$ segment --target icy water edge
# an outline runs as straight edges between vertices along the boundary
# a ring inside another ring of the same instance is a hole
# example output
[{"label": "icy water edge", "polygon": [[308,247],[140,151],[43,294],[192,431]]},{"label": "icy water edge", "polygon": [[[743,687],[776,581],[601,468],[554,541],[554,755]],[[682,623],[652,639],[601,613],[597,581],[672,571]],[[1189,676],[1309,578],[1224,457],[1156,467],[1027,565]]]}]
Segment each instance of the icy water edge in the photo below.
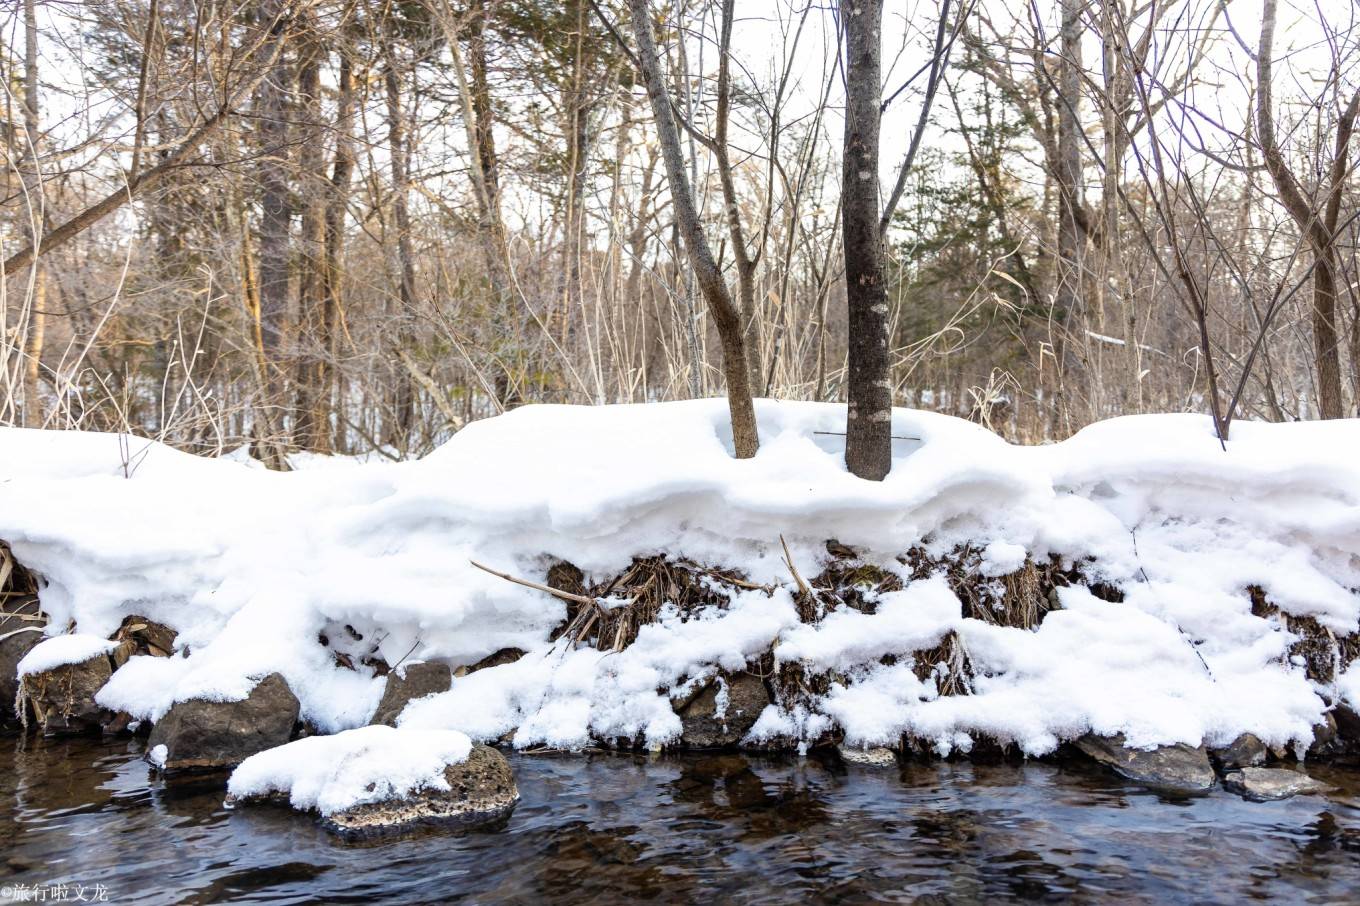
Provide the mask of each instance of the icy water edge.
[{"label": "icy water edge", "polygon": [[221,780],[167,783],[150,777],[137,740],[0,741],[0,904],[17,901],[18,894],[65,885],[69,902],[79,890],[90,901],[154,903],[244,902],[753,903],[1221,902],[1360,903],[1360,770],[1313,767],[1312,774],[1340,788],[1332,796],[1253,804],[1220,790],[1200,799],[1172,800],[1142,790],[1086,763],[914,764],[898,769],[869,768],[810,758],[761,759],[731,754],[653,759],[609,754],[547,756],[509,755],[523,799],[506,822],[477,832],[425,834],[364,845],[343,843],[283,806],[223,809]]}]

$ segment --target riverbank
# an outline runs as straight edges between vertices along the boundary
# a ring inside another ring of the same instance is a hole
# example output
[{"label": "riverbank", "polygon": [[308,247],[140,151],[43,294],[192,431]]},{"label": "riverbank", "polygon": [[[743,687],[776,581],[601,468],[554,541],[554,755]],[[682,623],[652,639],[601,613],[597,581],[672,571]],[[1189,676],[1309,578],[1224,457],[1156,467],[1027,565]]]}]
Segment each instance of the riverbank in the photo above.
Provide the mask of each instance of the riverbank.
[{"label": "riverbank", "polygon": [[843,406],[761,402],[762,449],[754,460],[731,459],[721,401],[614,407],[529,407],[469,427],[425,461],[275,474],[237,462],[196,458],[142,440],[66,432],[1,431],[0,536],[13,549],[12,579],[33,586],[52,637],[27,654],[33,716],[49,731],[206,725],[174,714],[211,711],[228,727],[236,705],[271,725],[249,744],[164,739],[163,767],[224,767],[301,735],[336,734],[378,721],[432,739],[449,732],[518,749],[655,751],[720,747],[808,752],[827,746],[868,760],[999,752],[1039,758],[1071,743],[1132,777],[1148,774],[1138,759],[1191,752],[1175,769],[1200,794],[1238,767],[1341,756],[1359,746],[1360,480],[1360,423],[1239,424],[1225,449],[1200,416],[1141,416],[1097,424],[1059,445],[1012,447],[978,426],[936,414],[897,410],[895,470],[882,484],[849,477],[839,460]]}]

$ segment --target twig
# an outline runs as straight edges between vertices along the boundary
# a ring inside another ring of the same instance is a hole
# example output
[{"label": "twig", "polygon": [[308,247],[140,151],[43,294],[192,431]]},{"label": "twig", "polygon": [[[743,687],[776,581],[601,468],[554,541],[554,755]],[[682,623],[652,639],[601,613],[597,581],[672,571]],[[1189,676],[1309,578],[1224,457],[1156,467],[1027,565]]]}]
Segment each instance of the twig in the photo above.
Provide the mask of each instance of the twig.
[{"label": "twig", "polygon": [[550,586],[519,578],[493,569],[474,560],[470,560],[471,565],[486,572],[513,583],[545,592],[558,598],[583,604],[595,603],[595,599],[584,595],[579,595],[553,588]]},{"label": "twig", "polygon": [[[846,436],[846,432],[822,431],[812,431],[813,434],[823,435]],[[915,436],[906,436],[890,435],[891,439],[902,440],[913,440],[920,441],[922,438]]]},{"label": "twig", "polygon": [[784,561],[798,586],[801,595],[806,596],[811,596],[811,589],[800,575],[793,562],[790,551],[784,538],[781,533],[780,538],[784,553]]}]

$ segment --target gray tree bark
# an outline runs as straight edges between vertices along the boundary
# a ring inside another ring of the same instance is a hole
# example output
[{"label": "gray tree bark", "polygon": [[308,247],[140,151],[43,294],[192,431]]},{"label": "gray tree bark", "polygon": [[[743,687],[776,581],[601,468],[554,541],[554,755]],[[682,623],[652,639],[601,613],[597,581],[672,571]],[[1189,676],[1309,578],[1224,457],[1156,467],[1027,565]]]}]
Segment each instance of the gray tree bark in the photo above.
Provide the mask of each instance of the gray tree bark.
[{"label": "gray tree bark", "polygon": [[651,26],[652,18],[648,0],[629,0],[633,30],[638,49],[637,62],[651,103],[677,223],[689,262],[718,331],[722,352],[735,454],[739,458],[753,457],[759,448],[758,430],[754,410],[742,319],[706,239],[682,153],[678,128],[671,107],[671,100],[663,78]]},{"label": "gray tree bark", "polygon": [[845,458],[848,469],[858,477],[881,481],[891,469],[891,422],[892,400],[888,346],[888,309],[884,276],[878,176],[881,109],[881,0],[850,0],[840,5],[846,48],[846,110],[843,153],[842,226],[848,309],[848,409]]}]

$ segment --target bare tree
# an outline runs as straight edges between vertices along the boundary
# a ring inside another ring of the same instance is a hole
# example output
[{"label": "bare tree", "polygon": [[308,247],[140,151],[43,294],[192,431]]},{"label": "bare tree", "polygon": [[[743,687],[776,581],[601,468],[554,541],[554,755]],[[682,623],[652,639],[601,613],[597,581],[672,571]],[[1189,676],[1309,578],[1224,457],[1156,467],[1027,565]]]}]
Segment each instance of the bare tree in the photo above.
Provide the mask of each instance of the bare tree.
[{"label": "bare tree", "polygon": [[1343,108],[1336,126],[1334,151],[1324,179],[1319,173],[1317,198],[1310,200],[1284,158],[1275,131],[1272,78],[1274,41],[1278,0],[1265,0],[1257,59],[1256,114],[1257,134],[1265,164],[1284,206],[1305,237],[1316,262],[1313,271],[1312,330],[1316,366],[1319,413],[1324,420],[1344,417],[1337,301],[1338,297],[1337,230],[1345,181],[1349,173],[1349,147],[1360,106],[1360,91]]},{"label": "bare tree", "polygon": [[881,481],[891,469],[891,433],[892,399],[888,343],[888,309],[884,273],[878,175],[881,104],[881,0],[851,0],[839,7],[846,47],[846,109],[843,152],[842,223],[849,322],[848,357],[848,406],[845,457],[849,471],[862,478]]},{"label": "bare tree", "polygon": [[647,90],[652,109],[677,222],[689,262],[719,334],[736,457],[744,458],[754,457],[759,445],[742,318],[705,237],[692,186],[686,168],[671,98],[663,77],[652,32],[650,4],[645,0],[629,0],[633,30],[637,46],[636,63]]}]

